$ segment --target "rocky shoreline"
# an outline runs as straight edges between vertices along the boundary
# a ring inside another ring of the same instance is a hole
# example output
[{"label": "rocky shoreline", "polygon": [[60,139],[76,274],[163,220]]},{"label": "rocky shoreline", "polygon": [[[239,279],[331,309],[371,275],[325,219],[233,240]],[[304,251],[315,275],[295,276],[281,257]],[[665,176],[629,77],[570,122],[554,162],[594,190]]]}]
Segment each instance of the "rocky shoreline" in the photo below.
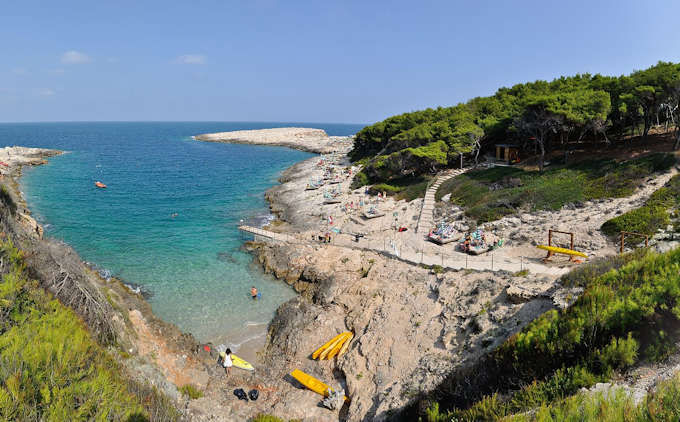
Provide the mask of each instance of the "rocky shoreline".
[{"label": "rocky shoreline", "polygon": [[[264,269],[293,286],[301,295],[281,306],[271,324],[263,358],[268,367],[282,375],[299,368],[332,385],[344,388],[353,401],[338,414],[319,408],[319,397],[308,391],[302,393],[279,381],[280,395],[299,404],[293,407],[278,403],[271,408],[279,417],[342,421],[392,420],[420,397],[433,389],[453,371],[473,364],[497,345],[548,309],[564,308],[577,298],[581,288],[563,288],[558,277],[575,264],[557,258],[553,264],[542,265],[545,273],[432,269],[381,253],[380,244],[394,242],[402,251],[410,244],[420,244],[425,253],[444,250],[442,246],[422,242],[414,232],[422,201],[396,201],[391,198],[378,200],[361,189],[352,191],[349,176],[337,182],[338,203],[325,203],[323,189],[309,190],[309,183],[321,176],[320,167],[329,160],[339,167],[351,168],[343,151],[335,151],[336,156],[316,157],[296,164],[282,174],[281,183],[265,193],[272,211],[279,219],[267,228],[296,237],[300,241],[289,244],[252,243],[248,245]],[[569,206],[557,211],[528,212],[488,224],[484,229],[503,233],[509,243],[496,252],[500,260],[522,257],[538,264],[545,254],[534,247],[543,242],[549,227],[576,230],[576,246],[596,258],[616,253],[615,245],[598,231],[603,221],[640,205],[678,171],[673,170],[656,175],[630,197],[586,203],[588,214],[585,219],[582,211]],[[341,331],[351,331],[356,335],[346,354],[332,362],[319,362],[309,359],[310,352]],[[346,204],[360,202],[363,209],[373,206],[386,216],[367,219]],[[314,241],[319,233],[339,228],[331,244]],[[444,209],[440,203],[434,213],[438,217],[461,211]],[[364,236],[358,243],[351,240],[356,232]],[[406,227],[407,232],[396,232],[395,227]]]},{"label": "rocky shoreline", "polygon": [[23,166],[48,164],[47,158],[62,154],[62,151],[19,147],[0,148],[0,170],[4,205],[1,209],[3,230],[24,253],[29,274],[63,303],[73,309],[88,327],[91,333],[121,363],[130,378],[139,385],[153,387],[172,399],[180,408],[185,405],[177,387],[190,383],[202,389],[208,387],[211,369],[214,357],[201,349],[199,344],[190,334],[182,333],[177,327],[158,318],[153,313],[151,307],[141,295],[132,291],[119,280],[112,278],[105,279],[94,269],[85,264],[73,249],[65,243],[43,237],[43,229],[31,216],[18,184]]},{"label": "rocky shoreline", "polygon": [[[419,241],[415,231],[422,201],[400,201],[368,195],[362,189],[350,190],[351,176],[355,170],[345,158],[351,144],[347,139],[325,155],[299,162],[282,173],[280,184],[265,192],[273,213],[279,217],[267,229],[287,233],[297,240],[293,244],[249,242],[245,245],[264,270],[291,285],[300,295],[279,307],[270,325],[264,349],[259,355],[254,372],[234,371],[228,379],[215,363],[215,351],[207,352],[192,336],[155,317],[148,303],[115,279],[107,281],[83,264],[69,246],[42,238],[38,223],[16,216],[17,225],[9,228],[25,250],[32,250],[29,261],[50,291],[50,278],[43,261],[63,267],[66,262],[78,279],[112,301],[103,301],[116,338],[112,349],[135,379],[147,381],[174,399],[188,420],[234,421],[246,420],[260,413],[317,421],[352,421],[393,420],[423,394],[436,388],[452,371],[473,363],[546,310],[565,307],[578,296],[580,289],[563,289],[557,275],[487,271],[450,270],[419,265],[382,253],[377,245],[392,242],[403,246]],[[559,211],[519,215],[519,224],[510,217],[494,223],[493,229],[509,231],[508,255],[532,247],[546,223],[575,224],[579,214],[568,208]],[[319,406],[321,397],[305,389],[287,375],[294,369],[302,370],[335,387],[343,387],[352,401],[336,413]],[[30,217],[16,186],[22,164],[45,164],[45,158],[60,152],[33,149],[22,154],[0,150],[0,165],[9,158],[3,176],[20,206],[19,212]],[[578,231],[585,238],[604,217],[595,215],[600,206],[604,216],[641,203],[676,171],[672,170],[627,200],[592,204],[592,216]],[[344,355],[331,361],[312,361],[310,353],[341,331],[352,331],[355,337]],[[606,239],[598,237],[578,245],[603,256],[613,249]],[[231,393],[235,388],[260,389],[260,400],[248,403],[237,400]],[[179,395],[176,388],[191,382],[204,392],[204,397],[191,401]],[[329,176],[327,190],[306,188],[321,177],[328,164],[338,169]],[[337,228],[332,243],[319,243],[318,234]],[[386,216],[366,219],[362,211],[373,206]],[[337,193],[333,201],[326,200],[329,189]],[[439,207],[435,212],[440,216],[452,211]],[[364,237],[353,243],[355,233]],[[408,229],[397,233],[396,226]]]}]

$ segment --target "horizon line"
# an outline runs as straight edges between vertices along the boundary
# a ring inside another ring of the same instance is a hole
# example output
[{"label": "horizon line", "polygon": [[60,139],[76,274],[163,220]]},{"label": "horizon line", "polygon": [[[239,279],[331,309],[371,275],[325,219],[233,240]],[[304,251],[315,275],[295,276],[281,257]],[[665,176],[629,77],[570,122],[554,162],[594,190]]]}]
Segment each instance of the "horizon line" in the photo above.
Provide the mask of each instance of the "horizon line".
[{"label": "horizon line", "polygon": [[296,124],[300,123],[313,124],[330,124],[353,125],[369,125],[372,123],[339,122],[324,122],[302,121],[283,121],[251,120],[56,120],[34,121],[30,121],[0,121],[0,124],[24,124],[47,123],[277,123]]}]

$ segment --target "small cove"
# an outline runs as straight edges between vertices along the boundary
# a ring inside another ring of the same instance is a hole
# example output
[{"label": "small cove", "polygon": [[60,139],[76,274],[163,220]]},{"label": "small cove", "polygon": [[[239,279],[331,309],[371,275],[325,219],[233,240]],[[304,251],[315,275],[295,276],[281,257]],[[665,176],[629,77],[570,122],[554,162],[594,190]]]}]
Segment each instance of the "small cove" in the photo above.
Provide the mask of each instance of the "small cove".
[{"label": "small cove", "polygon": [[[260,225],[270,217],[263,192],[274,185],[281,170],[314,155],[281,147],[196,142],[190,136],[200,133],[294,125],[289,123],[132,123],[49,123],[0,125],[0,140],[3,144],[60,149],[69,153],[49,159],[49,164],[25,169],[20,185],[28,204],[38,221],[45,225],[47,236],[62,240],[74,247],[84,260],[149,292],[153,310],[160,317],[195,335],[200,340],[237,346],[263,336],[275,309],[295,294],[287,285],[262,274],[260,269],[252,265],[252,256],[240,250],[242,240],[236,228],[240,218]],[[361,127],[356,125],[312,125],[299,123],[295,125],[325,129],[331,135],[350,135]],[[253,301],[249,296],[250,285],[256,285],[262,293],[261,301]],[[109,187],[101,191],[93,186],[98,179]]]}]

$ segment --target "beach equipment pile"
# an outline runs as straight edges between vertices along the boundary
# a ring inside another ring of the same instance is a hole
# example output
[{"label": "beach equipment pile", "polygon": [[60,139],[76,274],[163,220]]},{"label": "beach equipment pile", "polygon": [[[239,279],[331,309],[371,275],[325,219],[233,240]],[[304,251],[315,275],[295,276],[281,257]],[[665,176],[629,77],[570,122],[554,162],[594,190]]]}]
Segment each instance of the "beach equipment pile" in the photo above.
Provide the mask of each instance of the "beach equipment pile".
[{"label": "beach equipment pile", "polygon": [[338,357],[345,353],[348,348],[350,343],[354,336],[351,332],[347,331],[339,334],[317,349],[312,355],[313,359],[323,360],[326,359],[330,360],[337,355]]},{"label": "beach equipment pile", "polygon": [[[344,395],[344,390],[335,390],[325,383],[298,369],[296,369],[289,374],[307,388],[312,391],[323,396],[326,400],[322,404],[332,410],[339,408],[342,401],[348,402],[349,398]],[[354,336],[352,332],[346,331],[337,335],[313,352],[312,359],[325,360],[329,360],[336,356],[338,357],[342,355],[347,351]]]},{"label": "beach equipment pile", "polygon": [[445,244],[450,242],[455,241],[461,238],[462,234],[455,229],[454,225],[442,222],[428,234],[428,239],[436,243],[441,244]]},{"label": "beach equipment pile", "polygon": [[459,248],[463,251],[475,255],[479,255],[502,246],[505,241],[492,233],[486,232],[480,228],[479,228],[465,236],[465,240],[459,244]]}]

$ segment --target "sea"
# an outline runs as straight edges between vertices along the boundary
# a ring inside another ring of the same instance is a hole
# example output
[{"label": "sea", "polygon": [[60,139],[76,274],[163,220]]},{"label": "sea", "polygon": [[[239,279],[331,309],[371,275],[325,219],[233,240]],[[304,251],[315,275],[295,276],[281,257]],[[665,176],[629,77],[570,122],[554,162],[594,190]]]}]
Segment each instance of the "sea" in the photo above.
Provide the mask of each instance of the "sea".
[{"label": "sea", "polygon": [[[283,169],[315,155],[283,147],[199,142],[192,139],[192,135],[215,132],[292,126],[324,129],[329,135],[346,136],[357,132],[362,125],[274,122],[75,122],[71,123],[0,123],[0,146],[21,146],[59,149],[67,153],[49,159],[49,164],[24,168],[20,187],[30,209],[49,237],[66,242],[88,263],[105,277],[116,277],[143,294],[151,304],[156,315],[192,334],[200,341],[227,345],[236,351],[243,344],[264,339],[268,325],[277,307],[294,296],[295,292],[284,282],[265,275],[242,248],[244,238],[237,228],[240,221],[260,227],[272,219],[263,193],[276,183]],[[250,298],[250,287],[255,285],[261,294],[259,301]],[[107,189],[95,188],[95,180],[107,184]]]}]

